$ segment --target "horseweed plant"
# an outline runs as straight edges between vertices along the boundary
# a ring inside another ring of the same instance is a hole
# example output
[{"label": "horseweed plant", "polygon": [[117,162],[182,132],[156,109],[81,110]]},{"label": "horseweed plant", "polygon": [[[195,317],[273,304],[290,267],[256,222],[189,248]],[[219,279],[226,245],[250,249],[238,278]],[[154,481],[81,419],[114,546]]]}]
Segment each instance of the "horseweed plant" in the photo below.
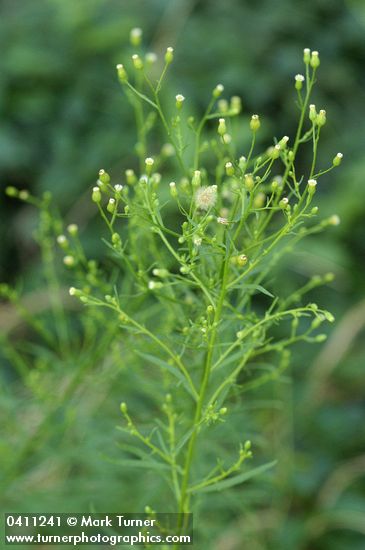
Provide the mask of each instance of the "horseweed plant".
[{"label": "horseweed plant", "polygon": [[[138,135],[137,151],[138,169],[127,167],[122,181],[114,182],[106,170],[101,170],[92,192],[92,200],[104,221],[109,238],[105,240],[122,276],[110,283],[107,295],[98,282],[97,267],[92,263],[93,274],[77,239],[77,225],[68,227],[69,237],[58,235],[58,243],[65,252],[64,264],[76,273],[69,293],[88,306],[107,308],[124,335],[124,343],[133,347],[134,354],[144,360],[145,370],[160,369],[165,396],[161,408],[161,416],[151,433],[140,427],[126,398],[120,406],[125,423],[123,430],[137,442],[127,447],[137,459],[160,465],[173,494],[175,503],[171,510],[183,514],[194,510],[194,498],[197,494],[221,490],[239,484],[271,467],[273,462],[247,470],[246,463],[252,456],[250,440],[236,441],[237,455],[229,463],[205,464],[206,471],[196,467],[198,446],[209,438],[210,425],[228,421],[231,407],[239,411],[242,394],[280,376],[290,363],[290,347],[297,342],[322,342],[326,337],[317,331],[324,321],[334,321],[332,314],[315,304],[305,302],[305,294],[315,287],[332,281],[332,274],[314,276],[289,296],[274,296],[269,284],[274,266],[304,238],[339,222],[337,215],[318,221],[318,206],[312,205],[320,177],[341,164],[342,154],[338,153],[328,168],[317,169],[317,153],[320,134],[326,123],[326,111],[316,109],[310,100],[320,62],[318,52],[304,49],[304,73],[294,77],[299,117],[295,138],[281,137],[261,152],[257,152],[257,139],[262,121],[256,113],[240,124],[239,131],[248,137],[246,149],[234,136],[234,121],[241,113],[241,98],[223,99],[224,87],[220,83],[214,88],[207,109],[200,120],[186,114],[188,100],[180,93],[167,106],[161,99],[161,91],[174,56],[173,48],[167,48],[161,69],[154,53],[142,54],[141,32],[134,29],[131,34],[131,44],[139,49],[132,57],[130,66],[117,65],[117,76],[135,113]],[[300,174],[296,162],[299,148],[308,143],[313,148],[312,164]],[[166,142],[158,152],[152,150],[155,125],[159,120],[166,134]],[[272,367],[266,371],[255,367],[265,357],[270,359]],[[173,182],[163,175],[163,171],[175,174]]]}]

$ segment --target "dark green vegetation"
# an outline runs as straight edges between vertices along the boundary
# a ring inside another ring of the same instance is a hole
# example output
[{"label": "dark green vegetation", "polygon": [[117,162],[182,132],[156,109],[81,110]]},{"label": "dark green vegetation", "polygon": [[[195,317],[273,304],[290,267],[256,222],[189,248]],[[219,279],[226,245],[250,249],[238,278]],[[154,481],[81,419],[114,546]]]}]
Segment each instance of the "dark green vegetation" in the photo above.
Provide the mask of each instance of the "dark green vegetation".
[{"label": "dark green vegetation", "polygon": [[[337,280],[310,297],[332,310],[338,320],[324,346],[296,353],[290,375],[262,389],[246,404],[245,430],[264,456],[280,459],[275,474],[213,500],[203,529],[216,539],[211,548],[228,548],[323,550],[362,549],[364,545],[364,438],[362,429],[364,390],[362,337],[365,322],[364,281],[363,123],[365,107],[363,60],[365,56],[363,36],[365,15],[361,2],[277,0],[273,11],[271,1],[182,2],[81,0],[77,2],[8,0],[1,3],[0,41],[2,46],[0,95],[1,115],[0,144],[1,185],[14,185],[40,194],[49,189],[67,223],[77,221],[91,257],[101,257],[108,266],[89,194],[99,168],[111,166],[116,174],[133,165],[135,137],[133,115],[121,92],[113,68],[127,53],[130,27],[142,26],[153,51],[163,52],[167,45],[176,46],[176,65],[166,94],[183,93],[199,114],[216,82],[225,83],[227,95],[241,95],[245,114],[259,112],[263,121],[261,140],[273,133],[293,135],[295,106],[289,83],[298,69],[298,53],[306,46],[320,51],[322,62],[316,104],[327,109],[328,122],[322,136],[319,160],[330,158],[340,149],[344,154],[343,167],[322,180],[317,199],[323,215],[338,213],[343,221],[337,229],[312,238],[275,276],[278,287],[292,288],[312,274],[334,271]],[[142,369],[131,363],[122,341],[116,342],[106,314],[87,310],[75,315],[75,304],[65,296],[71,281],[56,251],[57,284],[52,269],[53,241],[43,247],[44,267],[31,234],[36,224],[36,210],[1,197],[1,280],[17,287],[32,318],[30,323],[5,299],[0,308],[2,385],[1,406],[4,438],[0,450],[6,476],[2,501],[7,510],[32,511],[61,510],[141,511],[147,503],[158,507],[159,478],[143,471],[132,479],[120,459],[116,426],[122,424],[118,403],[128,394],[128,403],[145,421],[160,404],[160,395]],[[64,308],[45,291],[45,279],[57,299],[59,284]],[[42,220],[42,232],[47,235],[47,219]],[[40,335],[37,320],[48,330]],[[235,429],[242,430],[242,415]]]}]

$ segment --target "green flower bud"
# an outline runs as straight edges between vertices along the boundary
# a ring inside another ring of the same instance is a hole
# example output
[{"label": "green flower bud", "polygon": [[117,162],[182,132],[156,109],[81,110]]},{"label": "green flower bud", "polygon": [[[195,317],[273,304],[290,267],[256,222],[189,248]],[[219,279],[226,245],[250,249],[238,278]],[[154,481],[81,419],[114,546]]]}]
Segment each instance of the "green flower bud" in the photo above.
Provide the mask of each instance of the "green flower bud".
[{"label": "green flower bud", "polygon": [[168,64],[172,63],[173,59],[174,59],[174,55],[173,54],[174,50],[172,47],[168,47],[165,54],[165,63]]},{"label": "green flower bud", "polygon": [[313,124],[314,123],[317,121],[317,115],[316,108],[314,104],[311,104],[309,107],[309,118]]},{"label": "green flower bud", "polygon": [[326,123],[326,111],[324,110],[320,110],[319,114],[317,115],[316,122],[319,127],[321,127],[325,125]]},{"label": "green flower bud", "polygon": [[303,86],[303,82],[305,81],[305,77],[303,75],[299,74],[298,73],[295,77],[295,88],[299,91],[301,90]]},{"label": "green flower bud", "polygon": [[242,108],[242,102],[240,97],[238,96],[232,96],[230,102],[230,108],[233,113],[238,114],[241,112]]},{"label": "green flower bud", "polygon": [[223,114],[227,113],[229,109],[229,105],[227,100],[225,99],[220,99],[217,104],[218,110],[219,112]]},{"label": "green flower bud", "polygon": [[18,191],[14,186],[7,186],[5,190],[6,195],[10,197],[18,197],[19,192]]},{"label": "green flower bud", "polygon": [[136,47],[140,45],[141,44],[142,36],[143,33],[141,28],[132,28],[130,32],[130,44]]},{"label": "green flower bud", "polygon": [[255,184],[254,183],[254,179],[252,174],[250,172],[249,174],[245,174],[244,179],[244,185],[247,191],[249,191],[249,192],[253,190]]},{"label": "green flower bud", "polygon": [[259,117],[259,115],[255,114],[256,115],[252,115],[250,123],[250,128],[254,133],[258,131],[261,125]]},{"label": "green flower bud", "polygon": [[182,108],[183,104],[184,100],[185,102],[185,97],[181,94],[177,94],[175,98],[176,100],[176,107],[179,111]]},{"label": "green flower bud", "polygon": [[107,184],[110,183],[110,178],[109,174],[102,169],[99,172],[99,179],[103,184]]},{"label": "green flower bud", "polygon": [[75,237],[78,233],[78,228],[77,224],[70,224],[69,226],[68,224],[67,230],[70,235]]},{"label": "green flower bud", "polygon": [[69,267],[73,267],[75,264],[75,259],[74,257],[70,255],[66,255],[63,259],[63,262],[65,266]]},{"label": "green flower bud", "polygon": [[313,51],[311,55],[310,62],[311,67],[315,69],[319,67],[320,63],[319,55],[318,51]]},{"label": "green flower bud", "polygon": [[333,166],[339,166],[341,163],[343,158],[343,154],[341,153],[337,153],[333,160]]},{"label": "green flower bud", "polygon": [[177,197],[178,193],[175,182],[170,182],[169,185],[170,189],[170,193],[173,198]]},{"label": "green flower bud", "polygon": [[19,199],[24,200],[24,201],[28,200],[30,195],[28,191],[26,190],[20,190],[18,195]]},{"label": "green flower bud", "polygon": [[165,278],[169,276],[169,272],[167,269],[161,268],[154,268],[152,272],[154,276],[161,278]]},{"label": "green flower bud", "polygon": [[101,192],[99,187],[95,186],[94,188],[93,186],[92,197],[92,201],[96,203],[100,203],[101,201]]},{"label": "green flower bud", "polygon": [[125,402],[122,402],[120,406],[121,411],[123,415],[127,414],[128,410],[127,405]]},{"label": "green flower bud", "polygon": [[57,240],[58,245],[64,250],[68,248],[69,244],[68,240],[65,235],[59,235],[56,240]]},{"label": "green flower bud", "polygon": [[134,66],[136,70],[142,70],[143,68],[143,62],[139,55],[138,54],[134,54],[133,56],[132,54],[132,61]]},{"label": "green flower bud", "polygon": [[116,202],[114,198],[110,198],[107,205],[107,211],[111,213],[114,213],[116,208]]},{"label": "green flower bud", "polygon": [[317,182],[315,179],[311,179],[309,180],[308,181],[308,192],[311,196],[312,195],[314,194],[316,190]]},{"label": "green flower bud", "polygon": [[227,176],[234,176],[235,172],[234,168],[231,162],[227,162],[225,165],[225,168]]},{"label": "green flower bud", "polygon": [[195,170],[193,175],[192,182],[192,186],[195,187],[199,187],[201,184],[201,173],[199,170]]},{"label": "green flower bud", "polygon": [[224,90],[224,86],[222,84],[218,84],[214,89],[212,93],[213,97],[215,98],[219,98],[223,92]]},{"label": "green flower bud", "polygon": [[246,157],[242,156],[239,159],[239,167],[241,171],[244,171],[246,169],[247,161]]},{"label": "green flower bud", "polygon": [[227,131],[225,119],[224,118],[220,118],[219,120],[218,127],[218,133],[220,136],[224,136],[225,135]]},{"label": "green flower bud", "polygon": [[286,210],[289,206],[289,202],[288,198],[284,197],[284,199],[283,197],[279,203],[279,207],[283,210]]},{"label": "green flower bud", "polygon": [[137,182],[137,178],[133,170],[131,169],[127,169],[125,172],[127,184],[132,185],[133,185]]},{"label": "green flower bud", "polygon": [[149,157],[145,159],[145,163],[146,171],[147,175],[150,175],[152,171],[152,168],[154,164],[154,159],[150,157]]},{"label": "green flower bud", "polygon": [[303,60],[306,65],[310,63],[311,55],[311,50],[308,48],[306,48],[304,49]]},{"label": "green flower bud", "polygon": [[124,83],[128,81],[128,76],[126,71],[123,65],[121,64],[119,64],[116,66],[117,70],[118,78],[121,83]]}]

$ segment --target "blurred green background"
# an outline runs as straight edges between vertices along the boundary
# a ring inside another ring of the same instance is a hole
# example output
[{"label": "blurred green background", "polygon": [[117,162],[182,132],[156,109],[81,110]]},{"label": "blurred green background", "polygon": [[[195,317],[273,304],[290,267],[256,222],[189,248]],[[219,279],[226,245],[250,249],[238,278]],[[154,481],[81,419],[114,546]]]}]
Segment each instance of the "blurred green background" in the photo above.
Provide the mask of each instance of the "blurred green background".
[{"label": "blurred green background", "polygon": [[[305,243],[277,274],[283,285],[291,286],[317,272],[334,271],[336,282],[314,294],[312,298],[333,311],[337,319],[327,343],[320,348],[296,350],[291,376],[256,397],[255,415],[247,405],[247,430],[262,430],[272,446],[265,452],[280,457],[279,474],[265,481],[256,492],[249,487],[219,503],[227,511],[207,549],[362,550],[365,546],[365,436],[364,425],[365,303],[364,148],[365,92],[365,3],[360,0],[180,0],[2,0],[0,7],[0,188],[11,185],[37,193],[50,190],[66,223],[78,221],[86,247],[95,256],[104,254],[92,204],[89,200],[90,190],[101,167],[117,173],[134,165],[135,132],[133,115],[116,79],[115,65],[133,53],[128,40],[131,27],[143,27],[147,51],[163,52],[167,45],[176,47],[176,60],[164,94],[183,93],[193,112],[202,112],[214,86],[222,81],[228,95],[241,95],[245,114],[260,113],[268,136],[294,135],[296,119],[292,77],[302,70],[302,48],[319,49],[322,60],[314,102],[327,110],[328,122],[323,132],[319,161],[324,167],[339,150],[345,155],[342,167],[323,179],[318,199],[322,214],[339,213],[342,225]],[[53,409],[49,405],[71,378],[74,366],[59,355],[32,347],[32,332],[6,302],[0,304],[2,391],[0,412],[4,414],[4,436],[0,449],[9,465],[22,453],[23,443],[49,413],[43,436],[28,448],[16,474],[4,487],[4,507],[8,510],[81,510],[86,509],[138,511],[159,492],[157,480],[134,477],[117,460],[115,425],[120,423],[118,406],[127,388],[139,383],[127,369],[111,333],[102,338],[96,331],[101,319],[88,319],[92,351],[78,350],[75,336],[74,359],[85,363],[83,383]],[[0,280],[21,288],[29,311],[47,316],[47,305],[39,306],[43,281],[39,250],[31,235],[37,221],[34,209],[2,196],[0,203]],[[23,359],[34,362],[34,373],[28,387],[20,382],[12,366]],[[218,508],[211,502],[211,530],[217,523]],[[59,272],[65,289],[69,282],[59,261]],[[241,515],[229,513],[242,498]],[[281,406],[282,401],[291,409],[290,418]],[[105,463],[105,455],[116,457]],[[127,491],[133,481],[133,495]],[[9,343],[17,349],[16,358]]]}]

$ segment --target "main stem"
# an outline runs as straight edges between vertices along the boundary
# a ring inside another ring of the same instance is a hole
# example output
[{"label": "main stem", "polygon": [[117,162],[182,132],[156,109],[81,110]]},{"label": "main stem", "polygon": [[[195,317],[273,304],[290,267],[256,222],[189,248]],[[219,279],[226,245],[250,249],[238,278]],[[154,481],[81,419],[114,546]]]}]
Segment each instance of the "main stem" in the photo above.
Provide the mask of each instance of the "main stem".
[{"label": "main stem", "polygon": [[221,290],[217,305],[215,312],[211,334],[205,360],[204,368],[199,393],[193,424],[193,431],[189,441],[184,468],[184,472],[180,494],[179,512],[181,519],[183,514],[189,512],[189,505],[190,495],[188,492],[188,486],[190,478],[191,468],[198,434],[202,417],[203,406],[205,399],[211,371],[214,348],[217,335],[217,330],[221,315],[226,294],[228,270],[229,251],[226,251],[226,255],[221,269],[222,277]]}]

